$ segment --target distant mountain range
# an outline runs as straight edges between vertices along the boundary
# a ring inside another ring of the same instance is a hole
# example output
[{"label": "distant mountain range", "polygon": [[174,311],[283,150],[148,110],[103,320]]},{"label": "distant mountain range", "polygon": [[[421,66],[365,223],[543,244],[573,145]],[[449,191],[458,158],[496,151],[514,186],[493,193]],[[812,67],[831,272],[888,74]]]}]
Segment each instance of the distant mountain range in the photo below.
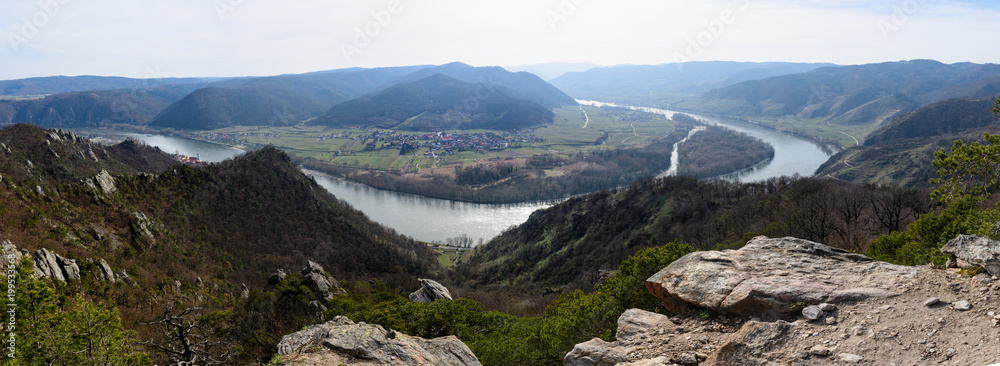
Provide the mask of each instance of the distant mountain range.
[{"label": "distant mountain range", "polygon": [[310,123],[338,127],[360,126],[425,131],[452,129],[485,129],[506,130],[538,126],[552,121],[554,114],[550,109],[531,100],[520,98],[521,93],[497,84],[478,85],[461,81],[439,73],[411,82],[399,84],[369,95],[336,105],[323,116]]},{"label": "distant mountain range", "polygon": [[408,67],[346,70],[338,72],[328,72],[256,78],[233,79],[211,84],[204,88],[196,90],[165,108],[148,124],[158,127],[207,130],[236,125],[290,125],[321,115],[334,105],[374,91],[403,76],[427,66],[412,66]]},{"label": "distant mountain range", "polygon": [[128,89],[70,92],[50,95],[39,99],[0,100],[0,124],[29,123],[44,126],[75,127],[89,127],[116,123],[143,125],[154,119],[158,113],[179,99],[205,85],[204,83],[181,83],[156,87],[149,89]]},{"label": "distant mountain range", "polygon": [[827,123],[845,125],[876,124],[898,113],[904,113],[940,100],[961,97],[988,97],[1000,91],[1000,65],[963,63],[949,65],[930,60],[909,61],[837,67],[826,67],[807,72],[744,82],[714,90],[676,104],[676,108],[733,116],[769,118],[783,118],[792,117],[804,120],[819,120]]},{"label": "distant mountain range", "polygon": [[795,63],[773,62],[759,63],[747,62],[708,61],[657,65],[625,65],[595,68],[582,72],[572,72],[566,73],[550,81],[555,86],[576,98],[654,106],[662,106],[695,96],[713,89],[727,86],[750,80],[756,80],[774,76],[802,73],[822,67],[836,66],[828,63]]},{"label": "distant mountain range", "polygon": [[[524,72],[512,73],[498,67],[473,67],[459,62],[438,66],[413,66],[369,69],[355,68],[289,75],[224,79],[163,79],[158,86],[146,87],[153,81],[137,79],[88,77],[28,79],[0,82],[0,86],[22,97],[0,100],[0,124],[27,123],[53,127],[60,126],[87,127],[119,123],[172,128],[206,130],[238,125],[263,126],[288,125],[327,115],[332,106],[402,84],[413,83],[437,74],[445,75],[462,83],[438,84],[434,90],[454,96],[449,102],[455,105],[466,103],[465,98],[473,98],[469,103],[480,104],[481,98],[489,108],[507,107],[528,109],[502,111],[485,109],[477,105],[473,118],[461,118],[468,125],[522,125],[535,124],[551,112],[538,113],[537,105],[547,109],[576,104],[572,98],[535,75]],[[100,87],[123,88],[112,90],[59,92]],[[58,93],[39,98],[23,97],[47,93]],[[441,88],[458,87],[448,93]],[[517,118],[524,119],[520,122],[506,121]],[[430,105],[442,101],[423,101]],[[493,113],[488,119],[485,113]]]},{"label": "distant mountain range", "polygon": [[205,84],[216,81],[223,80],[223,78],[161,78],[139,79],[119,77],[89,76],[54,76],[0,81],[0,96],[20,96],[43,95],[84,91],[130,89],[146,90],[168,85],[183,84]]}]

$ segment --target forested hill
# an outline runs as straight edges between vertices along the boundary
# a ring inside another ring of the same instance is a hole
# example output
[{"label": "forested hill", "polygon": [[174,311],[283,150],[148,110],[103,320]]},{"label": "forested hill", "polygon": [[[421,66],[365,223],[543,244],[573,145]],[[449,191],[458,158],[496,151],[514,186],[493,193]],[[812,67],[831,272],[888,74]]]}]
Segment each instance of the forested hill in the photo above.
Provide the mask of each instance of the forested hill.
[{"label": "forested hill", "polygon": [[[315,124],[340,127],[365,126],[423,131],[436,131],[448,129],[482,129],[507,130],[533,127],[553,122],[554,113],[538,103],[518,97],[516,92],[498,85],[480,86],[458,80],[443,74],[435,74],[414,82],[395,85],[387,89],[353,100],[336,105],[323,116],[311,122]],[[474,103],[469,102],[470,97]]]},{"label": "forested hill", "polygon": [[131,275],[142,284],[152,284],[165,276],[193,282],[196,277],[221,279],[261,286],[275,269],[295,270],[311,259],[342,278],[423,274],[433,263],[426,247],[374,222],[324,190],[292,164],[286,154],[273,148],[251,152],[225,162],[203,166],[180,165],[165,153],[132,141],[109,147],[97,145],[69,134],[28,125],[13,125],[0,131],[0,207],[4,207],[2,238],[15,238],[21,248],[34,249],[41,247],[82,258],[97,256],[108,260],[114,268],[128,268]]},{"label": "forested hill", "polygon": [[102,169],[114,174],[159,173],[177,164],[177,161],[157,148],[148,146],[134,140],[129,140],[113,146],[94,144],[73,134],[52,130],[47,130],[37,126],[28,124],[16,124],[0,129],[0,172],[6,180],[29,182],[33,184],[47,187],[62,184],[72,184],[97,175]]},{"label": "forested hill", "polygon": [[0,124],[25,123],[53,127],[90,127],[111,124],[125,124],[144,125],[150,121],[167,106],[204,85],[197,83],[182,83],[146,89],[126,89],[72,92],[51,95],[36,99],[12,100],[0,100]]},{"label": "forested hill", "polygon": [[878,235],[902,229],[919,214],[930,210],[925,193],[909,189],[888,187],[882,188],[844,185],[831,180],[778,178],[759,183],[705,182],[685,177],[646,179],[620,190],[605,191],[570,199],[551,208],[534,212],[524,224],[506,231],[488,243],[475,249],[454,271],[454,280],[471,288],[507,284],[523,290],[538,290],[545,287],[587,288],[605,270],[615,269],[624,259],[641,248],[659,246],[675,240],[699,249],[724,248],[741,245],[757,234],[772,237],[796,236],[851,250],[864,250],[868,242]]},{"label": "forested hill", "polygon": [[576,98],[653,106],[660,106],[698,95],[711,90],[750,80],[757,80],[769,77],[807,72],[822,67],[836,66],[825,63],[746,62],[706,61],[651,65],[624,65],[593,68],[583,72],[568,72],[552,80],[552,84]]},{"label": "forested hill", "polygon": [[1000,65],[963,63],[945,64],[931,60],[906,61],[837,67],[826,67],[807,72],[744,82],[711,91],[681,103],[676,107],[734,116],[777,117],[793,116],[803,120],[820,120],[834,124],[851,125],[877,123],[899,112],[911,111],[930,103],[951,98],[972,96],[987,97],[993,95],[1000,86]]},{"label": "forested hill", "polygon": [[951,99],[926,106],[895,118],[867,138],[864,145],[847,149],[837,154],[819,168],[815,174],[862,184],[900,184],[912,187],[930,187],[929,179],[936,178],[937,169],[932,164],[935,151],[951,148],[953,140],[976,141],[982,140],[984,131],[994,134],[1000,133],[1000,119],[992,111],[994,99]]},{"label": "forested hill", "polygon": [[979,99],[957,98],[934,103],[914,111],[895,117],[865,139],[865,146],[872,146],[887,141],[907,138],[945,136],[974,128],[984,127],[998,124],[998,119],[993,113],[994,102],[992,98]]},{"label": "forested hill", "polygon": [[269,147],[206,167],[181,166],[151,179],[137,178],[128,183],[122,195],[162,223],[176,238],[179,245],[195,245],[205,251],[196,261],[206,265],[226,263],[245,276],[244,280],[258,283],[278,268],[293,269],[310,260],[318,262],[336,276],[351,278],[390,274],[419,274],[428,269],[429,252],[426,247],[372,221],[359,211],[333,196],[299,170],[284,152]]},{"label": "forested hill", "polygon": [[225,80],[195,91],[172,104],[150,122],[152,126],[202,130],[213,129],[235,125],[283,125],[294,124],[306,119],[320,116],[335,104],[352,99],[379,89],[385,84],[426,66],[400,67],[368,69],[356,69],[293,75]]},{"label": "forested hill", "polygon": [[518,98],[526,99],[539,104],[549,109],[570,105],[577,105],[576,101],[564,92],[533,74],[525,72],[512,73],[501,67],[475,67],[459,62],[455,62],[447,64],[419,70],[394,81],[393,84],[414,82],[436,74],[442,74],[464,82],[491,89],[496,85],[513,91],[512,95]]}]

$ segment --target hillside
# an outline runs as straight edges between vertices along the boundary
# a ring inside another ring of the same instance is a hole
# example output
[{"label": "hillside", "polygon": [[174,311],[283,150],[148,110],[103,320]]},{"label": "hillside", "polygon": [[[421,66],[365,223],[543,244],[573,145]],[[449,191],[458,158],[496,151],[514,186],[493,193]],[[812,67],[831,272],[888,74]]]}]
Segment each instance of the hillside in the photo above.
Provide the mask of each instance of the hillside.
[{"label": "hillside", "polygon": [[178,84],[204,84],[218,80],[220,78],[170,78],[138,79],[119,77],[89,76],[54,76],[52,77],[43,77],[0,81],[0,96],[30,96],[89,91],[125,89],[151,89],[162,86]]},{"label": "hillside", "polygon": [[15,123],[27,123],[50,127],[93,127],[111,124],[123,124],[144,125],[153,119],[160,111],[189,93],[204,85],[203,83],[185,83],[138,90],[126,89],[74,92],[55,94],[37,99],[9,100],[0,100],[0,125]]},{"label": "hillside", "polygon": [[692,97],[715,88],[723,87],[749,80],[756,80],[774,76],[806,72],[822,67],[835,66],[831,64],[819,64],[768,62],[764,63],[709,61],[654,65],[625,65],[595,68],[582,72],[570,72],[551,80],[552,84],[576,98],[657,107],[665,106],[688,97]]},{"label": "hillside", "polygon": [[820,121],[827,124],[845,126],[877,124],[897,113],[911,111],[930,103],[950,98],[971,96],[995,89],[1000,85],[1000,65],[960,63],[950,65],[930,60],[908,61],[838,67],[826,67],[808,72],[744,82],[711,91],[676,105],[675,107],[725,115],[761,118],[767,120],[790,118],[799,120]]},{"label": "hillside", "polygon": [[[777,178],[758,183],[702,182],[687,177],[673,177],[655,180],[647,179],[618,190],[611,190],[573,198],[545,210],[536,211],[524,224],[505,232],[465,257],[454,272],[454,280],[472,288],[492,288],[502,284],[521,289],[539,290],[545,287],[585,288],[641,248],[659,246],[676,240],[702,250],[742,245],[748,238],[758,235],[774,237],[794,236],[852,250],[864,250],[868,242],[876,236],[901,229],[918,215],[929,210],[924,194],[914,190],[886,187],[840,185],[830,180]],[[852,215],[839,215],[846,211]]]},{"label": "hillside", "polygon": [[17,124],[0,129],[0,154],[4,155],[0,162],[0,171],[5,181],[28,182],[47,188],[65,184],[76,184],[105,170],[111,173],[133,175],[141,173],[158,174],[177,164],[176,160],[154,147],[150,147],[134,140],[129,140],[113,146],[105,146],[92,143],[75,135],[27,124]]},{"label": "hillside", "polygon": [[[224,162],[203,167],[181,165],[160,150],[129,141],[107,148],[64,133],[49,131],[30,125],[13,125],[0,130],[3,157],[0,169],[5,207],[11,208],[4,216],[4,222],[19,224],[6,227],[1,236],[21,238],[20,242],[30,248],[45,244],[52,250],[103,256],[116,267],[133,268],[133,275],[141,284],[167,272],[179,277],[194,276],[222,278],[261,285],[275,268],[294,268],[309,259],[323,264],[330,272],[349,277],[397,273],[422,273],[427,267],[424,247],[371,221],[360,212],[329,194],[303,173],[281,151],[271,148],[252,152]],[[28,239],[30,232],[61,231],[56,241]],[[115,187],[109,191],[94,191],[92,177],[102,175],[101,170],[111,173],[100,187]],[[94,231],[102,233],[103,240],[95,238]],[[136,229],[137,224],[150,231]]]},{"label": "hillside", "polygon": [[952,99],[932,104],[894,118],[867,138],[864,145],[850,148],[835,155],[817,170],[816,175],[830,177],[860,184],[900,184],[905,186],[925,188],[930,186],[929,180],[936,177],[936,169],[931,163],[934,159],[934,152],[950,148],[955,139],[970,141],[981,140],[983,132],[1000,133],[1000,119],[991,111],[995,103],[990,99]]},{"label": "hillside", "polygon": [[[551,122],[554,115],[549,109],[534,102],[517,97],[517,93],[498,85],[491,86],[486,97],[477,99],[480,87],[474,84],[463,82],[442,74],[435,74],[413,82],[400,84],[363,97],[336,105],[323,116],[310,123],[338,127],[359,126],[424,131],[436,131],[448,129],[478,129],[509,130],[539,126]],[[475,104],[467,104],[468,98],[475,98]]]},{"label": "hillside", "polygon": [[285,75],[269,77],[233,79],[215,83],[191,93],[166,108],[150,122],[150,126],[186,129],[206,130],[238,125],[290,125],[321,115],[334,105],[376,90],[387,82],[424,67],[420,66],[407,67],[339,70],[295,75]]},{"label": "hillside", "polygon": [[[309,323],[336,294],[343,295],[339,278],[357,299],[367,298],[367,293],[395,294],[436,268],[433,254],[427,247],[369,220],[365,215],[329,194],[292,164],[284,153],[272,148],[250,152],[225,162],[203,166],[181,165],[159,150],[131,141],[109,147],[93,144],[72,134],[21,124],[0,129],[0,239],[6,252],[24,253],[35,261],[35,272],[29,267],[17,280],[19,301],[25,288],[41,289],[40,301],[53,301],[51,306],[32,314],[40,320],[18,325],[45,327],[45,331],[85,338],[118,327],[131,331],[122,338],[138,349],[148,350],[154,363],[167,364],[169,354],[158,348],[145,348],[141,343],[169,344],[172,338],[161,331],[159,321],[173,313],[206,333],[199,339],[218,343],[228,356],[208,349],[203,351],[239,364],[252,364],[271,354],[281,334],[294,331]],[[73,313],[89,302],[97,304],[103,317],[112,317],[117,324],[82,335],[56,325],[87,327],[86,321],[65,320],[43,324],[41,320]],[[289,276],[276,291],[267,281],[280,269]],[[45,358],[28,348],[18,348],[18,356]],[[51,278],[29,279],[27,274],[39,272]],[[61,349],[34,347],[47,352]],[[56,303],[52,293],[64,299]]]},{"label": "hillside", "polygon": [[[573,106],[577,105],[574,99],[559,89],[533,74],[526,72],[520,72],[512,73],[500,67],[475,67],[458,62],[419,70],[393,81],[392,84],[414,82],[436,74],[442,74],[466,83],[476,84],[478,87],[487,89],[486,93],[491,93],[494,85],[513,91],[512,96],[537,103],[549,109],[565,106]],[[477,94],[481,96],[484,92]]]}]

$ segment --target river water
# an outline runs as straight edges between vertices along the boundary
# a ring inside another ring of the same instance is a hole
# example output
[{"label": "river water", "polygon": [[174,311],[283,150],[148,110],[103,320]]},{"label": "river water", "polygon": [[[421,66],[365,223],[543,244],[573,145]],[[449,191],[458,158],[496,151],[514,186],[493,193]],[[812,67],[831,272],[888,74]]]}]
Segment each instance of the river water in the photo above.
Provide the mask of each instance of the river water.
[{"label": "river water", "polygon": [[[553,202],[537,202],[499,205],[466,203],[425,197],[382,190],[331,177],[321,173],[307,171],[317,182],[331,193],[365,213],[368,217],[401,233],[423,241],[440,241],[465,234],[478,243],[479,239],[488,240],[498,235],[506,228],[523,223],[531,213],[539,209],[550,207]],[[816,144],[795,136],[737,120],[689,114],[710,124],[721,126],[759,138],[773,146],[775,150],[774,160],[753,170],[739,173],[737,177],[725,178],[746,181],[756,181],[778,176],[798,174],[804,176],[810,176],[829,157]],[[103,131],[98,132],[88,131],[93,135],[117,135],[121,137],[134,137],[169,153],[178,153],[190,156],[198,156],[205,161],[218,162],[239,154],[244,151],[225,146],[175,136],[153,135]],[[674,111],[637,107],[631,108],[672,116]],[[604,104],[599,102],[579,101],[587,105]]]},{"label": "river water", "polygon": [[[580,104],[595,106],[610,106],[621,107],[664,115],[669,118],[675,113],[681,113],[689,115],[710,125],[715,125],[739,132],[758,138],[771,145],[775,151],[774,159],[767,163],[735,174],[721,177],[725,179],[747,182],[761,181],[772,177],[789,176],[797,174],[801,176],[810,176],[831,156],[822,150],[820,146],[813,142],[794,135],[735,119],[721,117],[707,116],[684,112],[678,112],[654,108],[619,105],[594,101],[578,100]],[[677,163],[683,164],[683,160]]]},{"label": "river water", "polygon": [[[424,241],[440,241],[466,234],[477,244],[480,238],[487,242],[507,228],[523,223],[531,213],[539,209],[550,207],[553,202],[538,202],[499,205],[458,202],[382,190],[332,177],[319,172],[304,171],[314,177],[318,183],[335,196],[347,202],[373,220],[394,229],[399,233]],[[86,132],[93,136],[122,139],[126,137],[136,138],[169,153],[196,156],[207,162],[219,162],[244,152],[227,146],[174,136],[136,134],[103,130],[74,130],[80,132]]]}]

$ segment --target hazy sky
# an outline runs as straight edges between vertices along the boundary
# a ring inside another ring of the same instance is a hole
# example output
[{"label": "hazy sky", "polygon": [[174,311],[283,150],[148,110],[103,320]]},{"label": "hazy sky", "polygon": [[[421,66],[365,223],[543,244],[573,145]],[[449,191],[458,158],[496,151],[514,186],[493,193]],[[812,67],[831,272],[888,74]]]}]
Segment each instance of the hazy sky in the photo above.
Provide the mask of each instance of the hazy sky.
[{"label": "hazy sky", "polygon": [[456,60],[475,65],[517,65],[552,62],[590,62],[603,65],[660,63],[713,60],[823,62],[854,64],[924,58],[950,63],[965,61],[980,63],[1000,61],[1000,48],[993,42],[1000,31],[1000,7],[984,1],[898,0],[717,0],[350,0],[180,0],[158,1],[112,0],[3,0],[0,4],[0,79],[61,75],[107,75],[151,77],[269,75],[346,68],[448,63]]}]

